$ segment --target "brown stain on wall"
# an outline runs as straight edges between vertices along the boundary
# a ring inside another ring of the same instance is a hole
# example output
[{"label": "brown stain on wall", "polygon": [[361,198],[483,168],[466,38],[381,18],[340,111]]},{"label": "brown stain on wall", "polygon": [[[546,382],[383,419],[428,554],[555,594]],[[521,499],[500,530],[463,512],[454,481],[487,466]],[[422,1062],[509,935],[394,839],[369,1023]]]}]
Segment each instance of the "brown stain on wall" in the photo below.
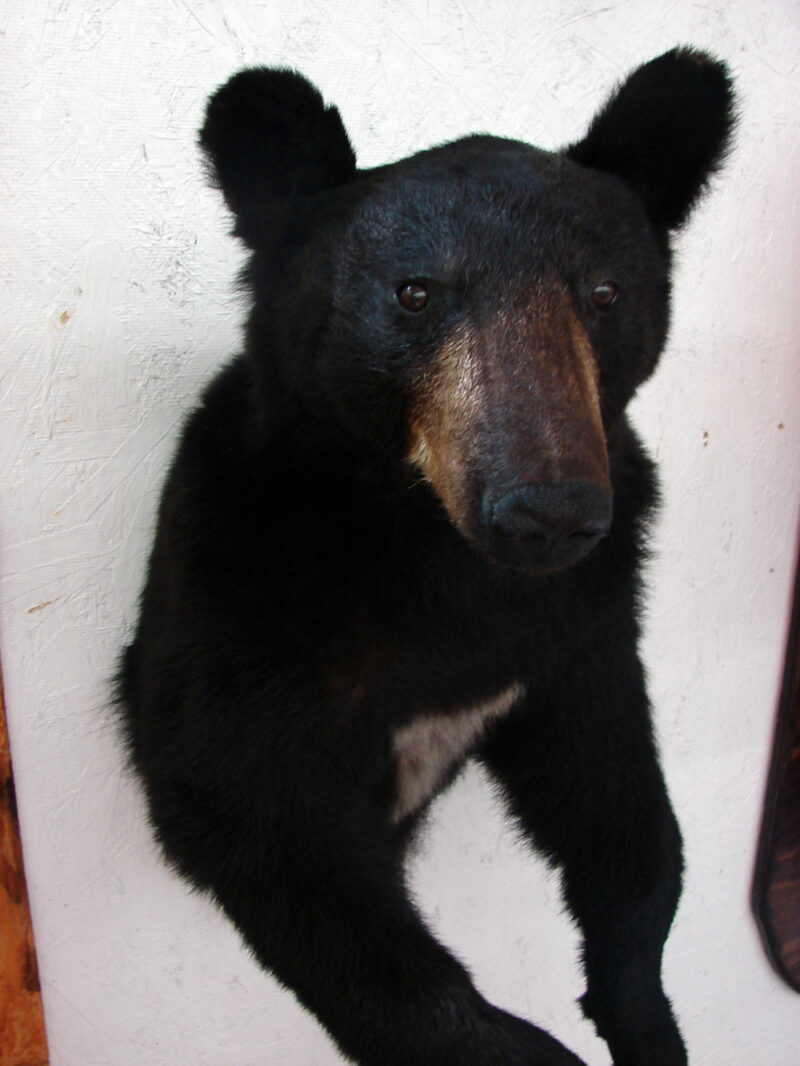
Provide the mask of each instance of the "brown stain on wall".
[{"label": "brown stain on wall", "polygon": [[27,609],[27,614],[33,614],[45,609],[45,608],[54,604],[57,600],[48,600],[50,601],[45,601]]},{"label": "brown stain on wall", "polygon": [[26,888],[2,691],[2,678],[0,674],[0,1066],[48,1066],[48,1056],[38,971]]}]

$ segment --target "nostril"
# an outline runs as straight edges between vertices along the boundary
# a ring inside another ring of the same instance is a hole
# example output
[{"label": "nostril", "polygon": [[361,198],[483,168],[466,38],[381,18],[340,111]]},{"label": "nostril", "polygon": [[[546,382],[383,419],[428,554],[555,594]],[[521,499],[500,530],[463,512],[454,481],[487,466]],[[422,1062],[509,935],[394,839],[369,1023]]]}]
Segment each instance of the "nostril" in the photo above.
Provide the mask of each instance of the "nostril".
[{"label": "nostril", "polygon": [[545,541],[550,538],[551,532],[546,523],[542,521],[538,509],[526,489],[522,487],[505,494],[490,507],[490,524],[496,532],[508,537],[537,539]]},{"label": "nostril", "polygon": [[593,539],[602,535],[606,531],[594,528],[576,530],[567,534],[568,539],[577,541]]}]

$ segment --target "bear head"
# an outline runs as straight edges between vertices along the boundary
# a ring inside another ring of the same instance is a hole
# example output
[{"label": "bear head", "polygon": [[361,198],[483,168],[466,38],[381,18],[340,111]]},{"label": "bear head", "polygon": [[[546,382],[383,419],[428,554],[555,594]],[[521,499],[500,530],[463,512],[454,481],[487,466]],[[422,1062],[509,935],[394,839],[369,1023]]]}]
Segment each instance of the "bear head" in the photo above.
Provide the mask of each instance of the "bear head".
[{"label": "bear head", "polygon": [[338,113],[303,76],[288,70],[247,69],[232,77],[210,100],[200,137],[212,174],[236,219],[235,232],[253,252],[247,276],[253,299],[246,346],[262,389],[291,393],[310,436],[332,425],[388,470],[424,477],[459,532],[493,559],[539,573],[562,568],[585,556],[610,529],[614,478],[613,439],[628,400],[655,368],[669,326],[670,236],[682,225],[725,153],[733,122],[731,85],[724,65],[693,49],[677,48],[635,70],[612,94],[580,141],[554,152],[487,135],[472,135],[378,168],[360,169]]}]

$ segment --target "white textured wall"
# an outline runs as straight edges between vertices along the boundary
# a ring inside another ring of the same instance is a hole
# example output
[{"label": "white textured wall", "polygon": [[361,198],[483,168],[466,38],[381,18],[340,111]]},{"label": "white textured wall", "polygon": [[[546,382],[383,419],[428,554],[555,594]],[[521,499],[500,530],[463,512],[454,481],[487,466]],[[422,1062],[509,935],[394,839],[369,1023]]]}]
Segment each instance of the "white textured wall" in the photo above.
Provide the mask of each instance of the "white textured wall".
[{"label": "white textured wall", "polygon": [[[339,1061],[314,1023],[250,961],[223,920],[162,867],[149,840],[136,788],[125,776],[108,712],[106,679],[133,616],[159,484],[182,416],[198,387],[236,345],[240,312],[231,285],[238,259],[218,197],[204,188],[193,141],[206,94],[243,62],[297,65],[339,103],[365,165],[479,128],[551,146],[576,136],[612,82],[630,67],[682,41],[710,48],[733,64],[743,102],[739,149],[681,243],[673,336],[660,372],[638,403],[638,421],[663,467],[667,500],[660,527],[646,648],[667,772],[687,840],[688,876],[685,897],[668,951],[667,976],[697,1066],[791,1066],[800,1044],[800,1002],[767,969],[748,909],[748,894],[781,661],[800,491],[800,222],[798,218],[800,15],[796,0],[706,0],[704,4],[573,0],[226,0],[9,0],[0,19],[3,90],[2,274],[0,635],[13,752],[53,1066],[329,1066]],[[608,1058],[570,1001],[579,993],[573,936],[560,913],[554,885],[505,833],[483,780],[469,773],[439,805],[437,824],[415,874],[421,900],[446,938],[468,961],[485,993],[548,1026],[596,1066]]]}]

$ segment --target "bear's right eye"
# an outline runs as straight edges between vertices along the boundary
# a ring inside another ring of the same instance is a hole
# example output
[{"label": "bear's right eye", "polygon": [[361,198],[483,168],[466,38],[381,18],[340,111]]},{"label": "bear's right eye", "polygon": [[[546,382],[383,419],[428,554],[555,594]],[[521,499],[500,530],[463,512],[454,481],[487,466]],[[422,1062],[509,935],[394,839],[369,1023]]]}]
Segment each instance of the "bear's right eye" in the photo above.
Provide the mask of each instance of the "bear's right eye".
[{"label": "bear's right eye", "polygon": [[428,291],[425,285],[418,281],[406,281],[397,289],[397,298],[402,307],[407,311],[416,313],[421,311],[428,305]]}]

